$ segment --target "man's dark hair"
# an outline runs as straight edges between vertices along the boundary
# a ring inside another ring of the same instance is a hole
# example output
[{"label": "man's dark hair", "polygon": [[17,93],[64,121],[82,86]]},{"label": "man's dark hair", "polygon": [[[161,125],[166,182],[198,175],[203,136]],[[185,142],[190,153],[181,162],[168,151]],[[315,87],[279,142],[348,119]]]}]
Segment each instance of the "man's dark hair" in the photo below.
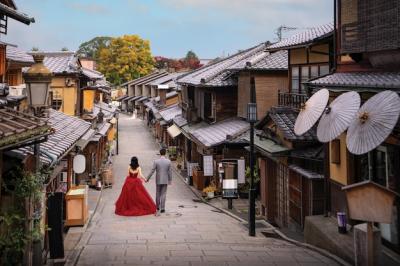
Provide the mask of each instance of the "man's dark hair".
[{"label": "man's dark hair", "polygon": [[167,149],[163,148],[161,149],[160,150],[160,155],[162,156],[166,155],[166,150]]}]

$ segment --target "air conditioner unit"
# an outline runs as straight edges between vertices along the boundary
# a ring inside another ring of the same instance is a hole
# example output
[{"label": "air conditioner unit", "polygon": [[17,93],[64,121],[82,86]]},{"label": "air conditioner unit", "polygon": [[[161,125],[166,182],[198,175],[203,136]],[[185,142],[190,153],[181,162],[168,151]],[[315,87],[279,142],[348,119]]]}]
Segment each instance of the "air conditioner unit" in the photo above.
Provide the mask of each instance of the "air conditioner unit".
[{"label": "air conditioner unit", "polygon": [[66,78],[65,83],[66,86],[69,87],[76,85],[75,84],[75,83],[74,79],[68,78]]}]

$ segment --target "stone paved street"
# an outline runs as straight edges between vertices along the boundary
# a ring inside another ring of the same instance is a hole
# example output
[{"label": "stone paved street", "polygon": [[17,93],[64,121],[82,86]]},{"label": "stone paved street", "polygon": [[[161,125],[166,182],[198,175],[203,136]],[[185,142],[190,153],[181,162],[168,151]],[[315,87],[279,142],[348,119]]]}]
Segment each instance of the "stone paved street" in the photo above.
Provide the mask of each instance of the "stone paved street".
[{"label": "stone paved street", "polygon": [[[315,252],[295,246],[284,241],[273,238],[266,238],[260,235],[255,238],[247,237],[247,231],[239,221],[203,203],[197,203],[193,201],[194,195],[178,176],[174,176],[173,184],[168,188],[167,201],[167,213],[159,217],[152,216],[136,217],[122,217],[114,215],[114,204],[118,196],[128,168],[130,157],[134,155],[138,156],[145,175],[149,172],[153,159],[157,157],[158,147],[143,121],[121,115],[120,124],[120,154],[115,157],[114,172],[116,183],[112,189],[105,189],[93,219],[83,240],[84,244],[77,265],[218,265],[336,265],[335,262]],[[154,178],[146,186],[154,198],[155,195],[155,185]]]}]

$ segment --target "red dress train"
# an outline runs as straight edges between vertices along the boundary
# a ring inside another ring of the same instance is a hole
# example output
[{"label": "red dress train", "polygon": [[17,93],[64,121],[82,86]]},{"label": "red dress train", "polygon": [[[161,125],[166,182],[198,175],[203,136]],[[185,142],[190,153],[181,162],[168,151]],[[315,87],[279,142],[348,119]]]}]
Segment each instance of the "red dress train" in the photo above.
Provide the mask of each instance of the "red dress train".
[{"label": "red dress train", "polygon": [[121,193],[116,203],[115,214],[123,216],[139,216],[153,214],[156,212],[156,206],[153,200],[143,185],[142,180],[138,177],[138,173],[132,174],[131,172],[126,178],[125,182],[122,189]]}]

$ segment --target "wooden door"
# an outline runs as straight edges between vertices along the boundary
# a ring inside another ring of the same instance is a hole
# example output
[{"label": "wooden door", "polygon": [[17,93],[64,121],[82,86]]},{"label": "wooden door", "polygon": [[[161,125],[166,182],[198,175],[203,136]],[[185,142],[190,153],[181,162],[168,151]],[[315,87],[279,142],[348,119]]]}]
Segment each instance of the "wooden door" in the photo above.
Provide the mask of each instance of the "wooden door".
[{"label": "wooden door", "polygon": [[289,203],[288,198],[288,180],[289,172],[287,167],[281,163],[278,163],[277,166],[276,190],[276,205],[277,203],[276,210],[275,220],[279,227],[287,227],[288,225],[288,207]]},{"label": "wooden door", "polygon": [[274,161],[268,158],[266,158],[265,163],[266,163],[265,168],[265,182],[266,188],[265,192],[266,210],[266,214],[267,220],[273,223],[276,223],[277,209],[277,195],[276,191],[277,187],[277,163]]}]

